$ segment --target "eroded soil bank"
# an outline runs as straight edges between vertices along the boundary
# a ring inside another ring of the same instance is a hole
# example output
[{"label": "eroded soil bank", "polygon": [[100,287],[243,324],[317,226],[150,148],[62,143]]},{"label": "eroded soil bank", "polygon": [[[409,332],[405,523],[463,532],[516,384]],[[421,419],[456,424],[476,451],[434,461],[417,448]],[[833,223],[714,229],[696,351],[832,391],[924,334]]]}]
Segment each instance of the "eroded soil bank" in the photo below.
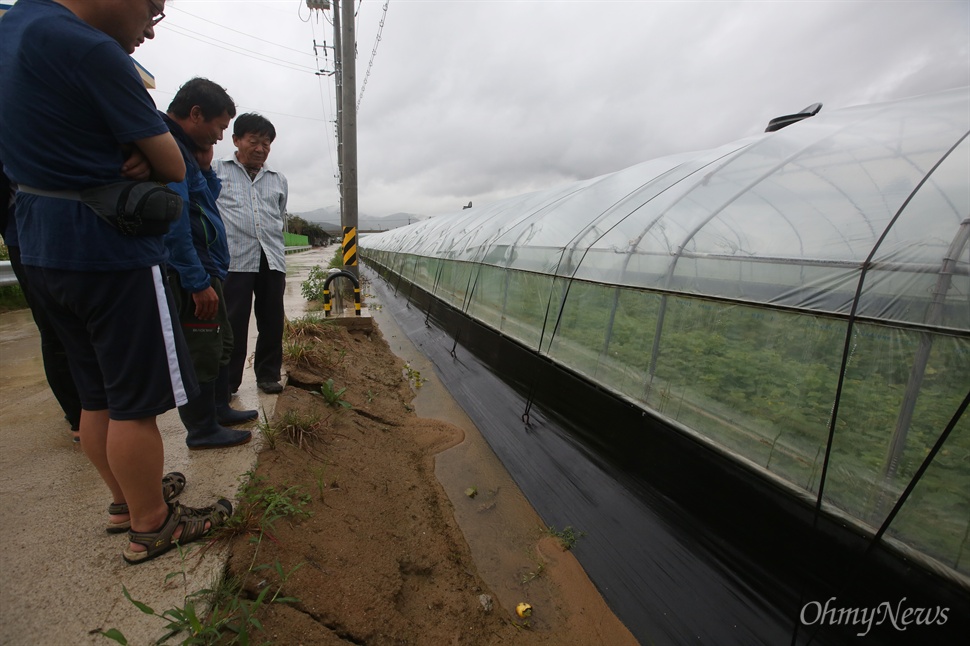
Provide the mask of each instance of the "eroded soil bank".
[{"label": "eroded soil bank", "polygon": [[[307,517],[290,516],[277,520],[269,537],[255,543],[252,533],[233,538],[229,573],[243,578],[246,590],[253,598],[266,587],[275,590],[281,581],[277,571],[293,572],[282,585],[281,594],[300,600],[289,604],[272,604],[260,613],[265,638],[279,644],[357,644],[361,645],[514,644],[636,645],[636,641],[607,607],[574,558],[528,514],[502,515],[503,507],[512,507],[513,486],[482,483],[474,497],[459,497],[463,517],[472,517],[479,530],[494,520],[497,533],[505,533],[516,518],[530,526],[515,528],[514,533],[532,538],[504,558],[483,577],[456,519],[456,510],[435,474],[435,455],[464,441],[464,430],[446,422],[416,416],[412,404],[416,373],[390,350],[380,331],[350,331],[335,324],[303,325],[298,322],[288,342],[290,384],[280,396],[256,473],[258,486],[305,495]],[[328,403],[320,388],[329,378],[348,406]],[[535,612],[526,620],[516,616],[512,598],[530,602]]]}]

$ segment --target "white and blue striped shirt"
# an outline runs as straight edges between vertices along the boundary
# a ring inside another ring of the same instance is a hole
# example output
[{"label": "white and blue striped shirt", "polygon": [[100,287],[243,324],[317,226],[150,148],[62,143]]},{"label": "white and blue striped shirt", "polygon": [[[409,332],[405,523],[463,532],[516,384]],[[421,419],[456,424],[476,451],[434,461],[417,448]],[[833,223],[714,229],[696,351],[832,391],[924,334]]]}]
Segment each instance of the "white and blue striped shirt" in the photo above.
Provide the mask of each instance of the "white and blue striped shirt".
[{"label": "white and blue striped shirt", "polygon": [[288,184],[285,176],[264,164],[255,178],[251,180],[244,166],[232,155],[223,159],[214,160],[212,166],[222,183],[222,188],[217,204],[226,229],[230,255],[229,272],[259,272],[261,251],[266,255],[271,270],[286,272],[283,231],[288,193]]}]

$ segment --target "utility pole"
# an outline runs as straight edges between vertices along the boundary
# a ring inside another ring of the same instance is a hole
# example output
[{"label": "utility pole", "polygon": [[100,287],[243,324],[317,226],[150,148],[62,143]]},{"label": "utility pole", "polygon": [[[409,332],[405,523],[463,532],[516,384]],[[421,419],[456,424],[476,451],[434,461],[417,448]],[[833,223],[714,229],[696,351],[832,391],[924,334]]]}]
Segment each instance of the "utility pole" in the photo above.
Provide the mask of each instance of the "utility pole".
[{"label": "utility pole", "polygon": [[358,199],[357,172],[356,78],[356,44],[354,6],[354,0],[344,0],[339,12],[334,5],[335,29],[337,24],[337,13],[341,13],[339,46],[341,53],[339,70],[339,129],[341,141],[338,147],[341,163],[342,226],[344,235],[343,252],[344,269],[352,273],[359,279],[357,255]]},{"label": "utility pole", "polygon": [[[343,223],[344,204],[343,197],[343,174],[342,170],[343,164],[342,142],[343,138],[341,127],[342,121],[340,115],[342,111],[342,77],[341,54],[340,9],[338,0],[333,0],[334,50],[335,67],[336,111],[337,157],[337,165],[339,196],[339,205],[341,217]],[[346,0],[351,2],[354,0]]]},{"label": "utility pole", "polygon": [[[354,10],[354,0],[343,0],[342,7],[340,0],[333,0],[334,49],[337,111],[336,118],[338,167],[341,221],[343,233],[343,268],[359,279],[357,256],[358,200],[357,189],[356,85],[356,44]],[[310,9],[324,10],[330,7],[330,0],[305,0]]]}]

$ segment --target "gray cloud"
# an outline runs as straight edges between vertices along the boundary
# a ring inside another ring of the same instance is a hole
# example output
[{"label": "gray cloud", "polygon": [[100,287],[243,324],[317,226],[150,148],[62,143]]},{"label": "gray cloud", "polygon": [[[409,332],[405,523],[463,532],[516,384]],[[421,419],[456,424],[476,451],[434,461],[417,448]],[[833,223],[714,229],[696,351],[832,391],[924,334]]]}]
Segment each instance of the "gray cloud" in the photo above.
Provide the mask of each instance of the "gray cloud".
[{"label": "gray cloud", "polygon": [[[970,85],[970,23],[967,2],[697,2],[437,1],[391,0],[381,41],[358,115],[359,210],[374,216],[403,211],[430,215],[457,210],[470,199],[477,204],[610,172],[665,154],[708,148],[763,131],[769,119],[821,100],[827,110]],[[280,133],[269,160],[291,179],[291,210],[298,212],[335,204],[332,78],[313,75],[312,41],[332,43],[332,29],[318,14],[308,23],[306,6],[298,0],[256,1],[179,0],[169,3],[157,36],[135,54],[158,78],[157,103],[165,106],[180,83],[198,73],[224,84],[244,110],[258,110],[274,121]],[[357,85],[363,81],[384,3],[369,0],[359,5]],[[249,54],[270,56],[304,68],[297,72],[278,61],[254,60],[195,34],[237,45]],[[227,137],[217,153],[233,151]],[[332,69],[332,53],[319,63]],[[277,47],[239,32],[285,46]]]}]

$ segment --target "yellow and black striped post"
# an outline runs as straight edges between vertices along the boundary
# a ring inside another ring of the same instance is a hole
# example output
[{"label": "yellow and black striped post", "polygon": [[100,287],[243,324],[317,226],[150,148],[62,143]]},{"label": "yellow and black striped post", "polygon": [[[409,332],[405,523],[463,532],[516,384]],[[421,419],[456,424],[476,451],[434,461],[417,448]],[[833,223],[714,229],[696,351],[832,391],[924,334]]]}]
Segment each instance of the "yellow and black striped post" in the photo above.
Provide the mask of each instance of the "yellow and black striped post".
[{"label": "yellow and black striped post", "polygon": [[356,227],[343,227],[343,262],[344,266],[357,266],[357,234]]},{"label": "yellow and black striped post", "polygon": [[330,274],[325,280],[323,288],[324,307],[325,317],[329,317],[331,310],[331,300],[329,286],[330,282],[335,278],[340,276],[348,278],[353,285],[354,290],[355,312],[355,316],[361,316],[361,292],[358,279],[351,272],[345,271],[339,271]]}]

